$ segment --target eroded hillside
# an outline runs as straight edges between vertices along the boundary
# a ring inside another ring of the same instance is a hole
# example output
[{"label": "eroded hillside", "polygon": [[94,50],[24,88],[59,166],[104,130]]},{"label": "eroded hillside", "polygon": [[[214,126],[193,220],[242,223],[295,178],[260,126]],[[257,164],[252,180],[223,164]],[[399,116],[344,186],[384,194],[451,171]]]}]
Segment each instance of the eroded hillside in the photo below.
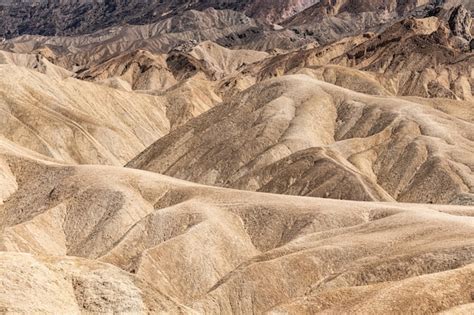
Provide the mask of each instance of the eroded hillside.
[{"label": "eroded hillside", "polygon": [[298,1],[149,1],[76,1],[60,0],[28,6],[0,6],[0,24],[8,38],[0,43],[0,312],[23,313],[313,314],[318,313],[389,314],[470,314],[474,309],[474,52],[472,8],[470,1],[380,1],[376,0]]}]

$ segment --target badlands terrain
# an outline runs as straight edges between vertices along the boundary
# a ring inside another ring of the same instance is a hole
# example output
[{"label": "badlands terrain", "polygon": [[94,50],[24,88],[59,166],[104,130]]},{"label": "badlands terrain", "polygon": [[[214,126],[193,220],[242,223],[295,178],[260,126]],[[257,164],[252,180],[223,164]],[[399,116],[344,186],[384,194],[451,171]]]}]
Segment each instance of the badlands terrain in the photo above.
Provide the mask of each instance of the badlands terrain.
[{"label": "badlands terrain", "polygon": [[124,313],[215,314],[474,314],[474,2],[470,0],[361,0],[91,1],[84,0],[26,1],[0,0],[0,283],[0,312],[27,314]]}]

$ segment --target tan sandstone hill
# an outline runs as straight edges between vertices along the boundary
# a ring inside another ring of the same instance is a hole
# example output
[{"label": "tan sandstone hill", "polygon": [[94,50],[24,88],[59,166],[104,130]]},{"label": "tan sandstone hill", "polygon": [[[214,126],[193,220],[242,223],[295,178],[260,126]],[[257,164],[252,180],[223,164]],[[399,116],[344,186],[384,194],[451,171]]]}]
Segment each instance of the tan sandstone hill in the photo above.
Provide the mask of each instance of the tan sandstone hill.
[{"label": "tan sandstone hill", "polygon": [[184,179],[213,185],[279,193],[360,200],[393,200],[432,203],[472,203],[472,163],[474,134],[472,122],[457,118],[434,108],[429,102],[418,103],[416,99],[406,100],[398,98],[365,95],[312,79],[304,75],[283,77],[258,84],[236,96],[233,100],[221,105],[193,120],[158,141],[128,164],[129,167],[140,168]]},{"label": "tan sandstone hill", "polygon": [[70,78],[63,79],[12,65],[0,65],[0,123],[0,134],[17,144],[62,161],[89,164],[93,163],[119,165],[128,160],[159,138],[167,133],[170,127],[170,122],[166,115],[166,102],[156,97],[130,93]]},{"label": "tan sandstone hill", "polygon": [[238,49],[234,50],[228,49],[210,41],[205,41],[194,46],[188,47],[177,47],[168,54],[153,54],[148,51],[140,50],[115,57],[93,66],[88,69],[77,74],[76,78],[110,84],[111,79],[125,81],[129,90],[155,91],[164,92],[183,81],[199,74],[203,74],[209,81],[215,81],[235,74],[245,66],[261,61],[269,56],[268,53],[250,50]]},{"label": "tan sandstone hill", "polygon": [[472,8],[471,0],[345,0],[103,1],[40,0],[32,5],[0,0],[0,31],[7,39],[0,38],[0,313],[39,314],[366,314],[473,314],[474,307],[474,128]]},{"label": "tan sandstone hill", "polygon": [[0,309],[7,312],[113,312],[226,313],[244,314],[274,311],[296,313],[349,310],[356,313],[379,312],[434,312],[452,309],[469,309],[472,302],[473,280],[474,208],[467,207],[340,201],[245,192],[203,186],[148,172],[105,166],[73,166],[61,165],[0,139],[2,202],[0,206],[0,269],[3,275],[0,293]]}]

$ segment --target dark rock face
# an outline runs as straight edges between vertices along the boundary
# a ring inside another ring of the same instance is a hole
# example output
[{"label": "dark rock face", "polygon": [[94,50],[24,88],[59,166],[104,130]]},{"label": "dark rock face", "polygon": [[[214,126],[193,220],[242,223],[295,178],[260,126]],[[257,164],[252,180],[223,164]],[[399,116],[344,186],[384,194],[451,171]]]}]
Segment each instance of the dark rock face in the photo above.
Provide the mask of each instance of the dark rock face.
[{"label": "dark rock face", "polygon": [[83,0],[75,1],[54,0],[50,1],[42,1],[31,5],[23,4],[0,5],[0,36],[9,38],[25,34],[48,35],[73,35],[90,33],[106,27],[124,24],[146,24],[159,21],[174,15],[178,15],[189,9],[201,10],[212,7],[216,9],[232,9],[238,11],[242,11],[250,0],[239,1],[235,0],[218,1],[214,0],[201,0],[197,1],[187,0],[180,1],[170,0],[113,0],[91,1]]},{"label": "dark rock face", "polygon": [[469,41],[471,40],[471,31],[470,33],[472,21],[471,14],[464,6],[461,5],[454,8],[450,16],[448,23],[450,28],[452,32],[455,36],[459,36]]},{"label": "dark rock face", "polygon": [[36,0],[28,2],[9,0],[0,0],[0,36],[10,38],[24,34],[47,35],[77,35],[90,33],[111,26],[126,24],[133,24],[137,25],[153,23],[174,16],[179,15],[188,10],[204,10],[208,8],[233,10],[244,13],[251,17],[261,19],[271,23],[278,22],[295,14],[319,0],[178,0],[51,0]]}]

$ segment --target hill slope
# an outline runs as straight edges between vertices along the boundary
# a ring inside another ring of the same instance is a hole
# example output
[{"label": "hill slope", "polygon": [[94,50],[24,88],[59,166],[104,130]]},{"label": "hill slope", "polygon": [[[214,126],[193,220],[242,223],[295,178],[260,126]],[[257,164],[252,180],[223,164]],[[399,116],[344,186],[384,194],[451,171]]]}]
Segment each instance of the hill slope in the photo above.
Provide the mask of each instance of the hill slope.
[{"label": "hill slope", "polygon": [[461,0],[469,7],[458,6],[459,1],[391,0],[260,0],[106,1],[38,0],[33,6],[2,5],[10,0],[0,0],[0,31],[12,35],[38,32],[0,41],[0,313],[34,313],[309,314],[322,313],[472,314],[474,307],[474,85],[471,0]]},{"label": "hill slope", "polygon": [[[4,311],[31,312],[79,311],[84,312],[123,311],[233,313],[263,312],[271,309],[305,313],[315,310],[349,310],[362,313],[370,308],[382,311],[396,309],[401,312],[431,312],[468,307],[472,301],[474,224],[472,207],[367,203],[272,195],[207,187],[147,172],[113,167],[60,165],[0,140],[0,179],[10,179],[1,185],[0,222],[0,269],[8,272],[0,292],[0,306]],[[375,291],[390,295],[390,299],[384,298]]]},{"label": "hill slope", "polygon": [[265,81],[252,87],[225,103],[191,121],[159,140],[127,165],[205,184],[279,193],[362,200],[393,200],[432,203],[472,203],[472,160],[474,136],[472,122],[453,117],[433,108],[432,104],[393,98],[364,95],[316,80],[304,75],[296,75]]},{"label": "hill slope", "polygon": [[0,76],[9,79],[0,81],[0,107],[1,115],[0,134],[15,143],[61,161],[91,164],[105,164],[120,165],[134,156],[154,141],[169,131],[170,123],[166,115],[166,104],[164,100],[153,96],[132,94],[70,78],[65,79],[57,78],[20,67],[9,65],[0,65]]}]

